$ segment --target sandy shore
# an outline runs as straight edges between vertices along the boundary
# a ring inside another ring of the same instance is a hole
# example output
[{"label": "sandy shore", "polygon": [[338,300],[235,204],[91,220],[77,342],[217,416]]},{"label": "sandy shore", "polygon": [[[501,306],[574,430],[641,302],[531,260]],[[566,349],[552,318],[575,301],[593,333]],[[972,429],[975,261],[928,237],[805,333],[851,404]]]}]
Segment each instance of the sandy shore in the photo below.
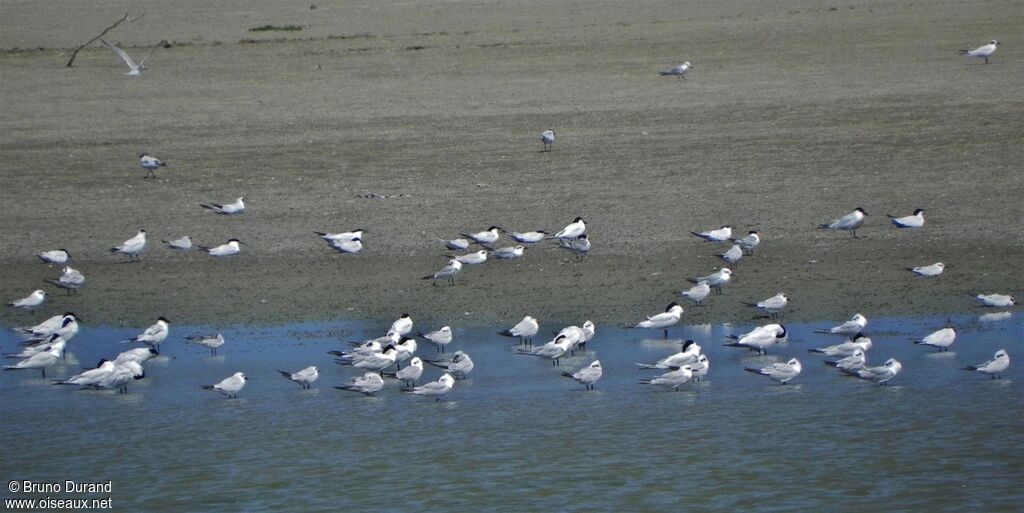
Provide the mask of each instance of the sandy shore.
[{"label": "sandy shore", "polygon": [[[713,271],[724,248],[702,242],[687,233],[726,225],[763,231],[766,241],[757,255],[741,260],[734,284],[703,308],[687,308],[683,322],[745,322],[754,315],[739,303],[787,292],[793,319],[843,319],[851,315],[942,314],[973,310],[969,292],[1024,293],[1024,179],[1024,103],[1020,83],[1024,70],[1016,36],[1024,18],[1018,2],[991,2],[980,13],[955,2],[898,5],[864,1],[825,7],[818,2],[709,2],[686,7],[666,0],[628,9],[611,2],[578,7],[525,2],[348,3],[290,10],[271,2],[224,3],[191,18],[181,6],[142,4],[146,17],[110,35],[129,48],[163,39],[177,43],[151,56],[146,76],[130,80],[109,49],[87,48],[69,70],[64,52],[123,13],[100,9],[81,16],[59,3],[7,5],[0,33],[2,90],[0,294],[8,301],[39,287],[54,292],[52,301],[35,313],[0,311],[3,324],[24,324],[69,308],[95,324],[145,324],[161,314],[181,324],[279,323],[336,318],[391,318],[404,311],[423,321],[468,325],[502,324],[528,313],[554,322],[624,323],[663,309],[689,277]],[[529,249],[526,259],[468,269],[456,287],[435,287],[420,279],[446,262],[436,237],[489,227],[557,230],[578,215],[587,219],[595,250],[583,263],[550,246]],[[60,247],[70,248],[89,285],[70,299],[41,281],[60,272],[37,261],[32,253]],[[159,248],[157,242],[186,234],[209,246],[236,236],[247,243],[239,258],[221,260]],[[311,233],[370,227],[363,255],[336,255]],[[141,264],[125,264],[105,251],[141,229],[151,234],[151,248]],[[860,206],[871,214],[859,240],[814,227]],[[927,208],[928,227],[912,233],[888,227],[885,213],[907,215],[916,207]],[[989,65],[959,57],[954,50],[995,38],[1005,43]],[[246,195],[250,211],[232,219],[199,209],[198,202],[230,200]],[[135,157],[145,150],[171,163],[158,180],[144,180]],[[940,261],[952,266],[937,280],[914,279],[904,268]],[[696,67],[685,83],[656,75],[657,71],[685,59]],[[303,24],[297,33],[250,33],[247,28],[268,24]],[[550,126],[559,134],[555,151],[541,154],[537,134]],[[390,196],[380,201],[358,197],[369,192]]]}]

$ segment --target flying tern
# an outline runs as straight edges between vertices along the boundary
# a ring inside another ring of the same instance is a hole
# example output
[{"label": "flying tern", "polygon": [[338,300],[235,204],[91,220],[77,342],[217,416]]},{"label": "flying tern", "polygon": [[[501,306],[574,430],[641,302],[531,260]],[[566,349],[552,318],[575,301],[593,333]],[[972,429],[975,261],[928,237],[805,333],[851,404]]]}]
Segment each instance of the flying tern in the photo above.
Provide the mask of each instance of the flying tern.
[{"label": "flying tern", "polygon": [[136,63],[125,51],[118,47],[109,43],[101,38],[100,41],[106,46],[115,52],[125,63],[129,67],[129,71],[124,74],[133,77],[141,76],[142,72],[147,69],[144,65],[146,60],[158,49],[161,47],[158,45],[151,50],[139,63]]}]

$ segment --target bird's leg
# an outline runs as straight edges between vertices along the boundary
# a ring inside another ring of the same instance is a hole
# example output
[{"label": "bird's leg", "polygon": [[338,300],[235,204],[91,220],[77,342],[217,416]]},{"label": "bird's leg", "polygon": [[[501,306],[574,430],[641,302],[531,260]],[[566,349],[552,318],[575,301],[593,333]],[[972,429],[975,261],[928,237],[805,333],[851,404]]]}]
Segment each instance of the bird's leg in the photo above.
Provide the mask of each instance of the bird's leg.
[{"label": "bird's leg", "polygon": [[664,334],[663,332],[664,337],[663,338],[667,339],[668,337],[668,332],[667,328],[665,329],[664,330]]}]

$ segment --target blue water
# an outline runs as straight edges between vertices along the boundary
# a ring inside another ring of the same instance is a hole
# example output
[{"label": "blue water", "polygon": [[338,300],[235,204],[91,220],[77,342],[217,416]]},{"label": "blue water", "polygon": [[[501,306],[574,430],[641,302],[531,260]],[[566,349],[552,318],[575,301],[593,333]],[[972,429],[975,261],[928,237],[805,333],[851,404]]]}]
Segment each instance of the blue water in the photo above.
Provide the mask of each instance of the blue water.
[{"label": "blue water", "polygon": [[[325,351],[382,333],[388,325],[347,322],[222,330],[228,342],[214,358],[203,348],[181,342],[185,335],[207,333],[208,327],[174,327],[161,357],[146,364],[147,378],[133,383],[128,395],[51,386],[34,371],[0,373],[3,448],[0,477],[7,480],[112,482],[113,509],[136,511],[402,511],[423,510],[516,511],[1019,511],[1024,495],[1024,396],[1021,389],[1021,364],[1015,361],[1000,381],[958,369],[988,359],[1000,347],[1019,359],[1024,323],[1017,314],[1002,322],[982,323],[975,316],[952,318],[960,337],[948,354],[908,342],[943,326],[947,319],[871,319],[871,364],[896,356],[905,371],[885,388],[841,376],[806,349],[838,342],[838,338],[811,333],[832,323],[789,325],[792,341],[761,356],[721,345],[725,333],[745,331],[754,325],[678,327],[665,342],[657,333],[601,327],[587,351],[552,368],[549,361],[514,355],[515,343],[487,329],[458,329],[451,350],[467,350],[477,369],[442,402],[399,394],[397,382],[371,398],[331,389],[357,373],[335,365]],[[677,350],[680,337],[696,339],[713,364],[707,380],[676,392],[636,383],[653,372],[637,370],[634,362],[652,362]],[[64,377],[130,347],[116,342],[140,331],[87,326],[71,344],[67,361],[47,374]],[[804,363],[804,373],[786,387],[741,370],[794,356]],[[606,374],[592,392],[557,374],[587,364],[599,356]],[[239,370],[251,378],[237,401],[200,389]],[[294,370],[317,364],[322,376],[309,391],[281,378],[275,369]],[[18,339],[4,329],[0,343],[6,353]],[[433,347],[421,345],[420,356],[434,356]],[[101,497],[107,495],[51,495],[57,498]],[[431,368],[423,377],[435,380],[441,371]]]}]

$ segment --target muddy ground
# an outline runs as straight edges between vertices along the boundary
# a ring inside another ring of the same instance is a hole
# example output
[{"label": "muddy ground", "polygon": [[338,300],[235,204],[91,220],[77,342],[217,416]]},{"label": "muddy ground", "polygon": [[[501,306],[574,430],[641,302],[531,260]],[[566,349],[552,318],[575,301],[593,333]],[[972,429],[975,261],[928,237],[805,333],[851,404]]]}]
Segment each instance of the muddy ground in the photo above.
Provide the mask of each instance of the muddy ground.
[{"label": "muddy ground", "polygon": [[[37,312],[0,312],[4,325],[28,323],[69,308],[90,323],[145,325],[161,314],[180,324],[278,323],[341,318],[390,319],[405,311],[428,324],[503,325],[530,314],[556,324],[592,319],[599,324],[631,322],[664,308],[689,277],[712,272],[724,247],[702,242],[687,232],[732,224],[739,233],[759,229],[766,240],[756,255],[740,261],[733,285],[703,308],[686,307],[684,322],[747,322],[755,315],[741,304],[785,291],[792,299],[789,319],[843,319],[859,311],[870,317],[978,311],[968,293],[997,292],[1024,295],[1024,115],[1023,10],[1019,2],[642,2],[315,2],[317,9],[265,0],[240,2],[135,2],[130,6],[146,16],[109,33],[133,55],[144,56],[159,39],[173,43],[150,57],[144,77],[126,78],[124,65],[106,47],[90,46],[67,68],[68,51],[123,14],[125,6],[111,2],[84,13],[76,2],[6,2],[0,22],[0,177],[0,295],[7,301],[42,287],[55,295]],[[594,248],[583,263],[551,245],[528,249],[526,259],[467,269],[450,289],[420,279],[446,263],[437,238],[498,224],[513,229],[559,229],[578,215],[586,218]],[[70,299],[41,280],[60,274],[34,257],[34,252],[68,247],[89,284]],[[157,243],[186,234],[209,246],[237,237],[247,243],[241,256],[223,260],[166,250]],[[337,255],[311,233],[370,227],[362,255]],[[859,206],[871,214],[859,240],[815,227]],[[126,264],[106,250],[145,228],[152,242],[141,264]],[[907,215],[916,207],[928,209],[925,229],[907,232],[888,226],[885,213]],[[221,217],[199,208],[199,202],[224,202],[244,194],[250,209],[240,217]],[[988,65],[956,53],[994,38],[1004,43]],[[156,179],[144,179],[136,157],[145,150],[171,163]],[[940,261],[951,265],[940,279],[915,279],[904,268]],[[686,82],[658,76],[658,70],[687,59],[695,66]],[[542,153],[537,134],[548,127],[559,134],[554,152]],[[303,26],[301,31],[249,32],[264,24]]]}]

